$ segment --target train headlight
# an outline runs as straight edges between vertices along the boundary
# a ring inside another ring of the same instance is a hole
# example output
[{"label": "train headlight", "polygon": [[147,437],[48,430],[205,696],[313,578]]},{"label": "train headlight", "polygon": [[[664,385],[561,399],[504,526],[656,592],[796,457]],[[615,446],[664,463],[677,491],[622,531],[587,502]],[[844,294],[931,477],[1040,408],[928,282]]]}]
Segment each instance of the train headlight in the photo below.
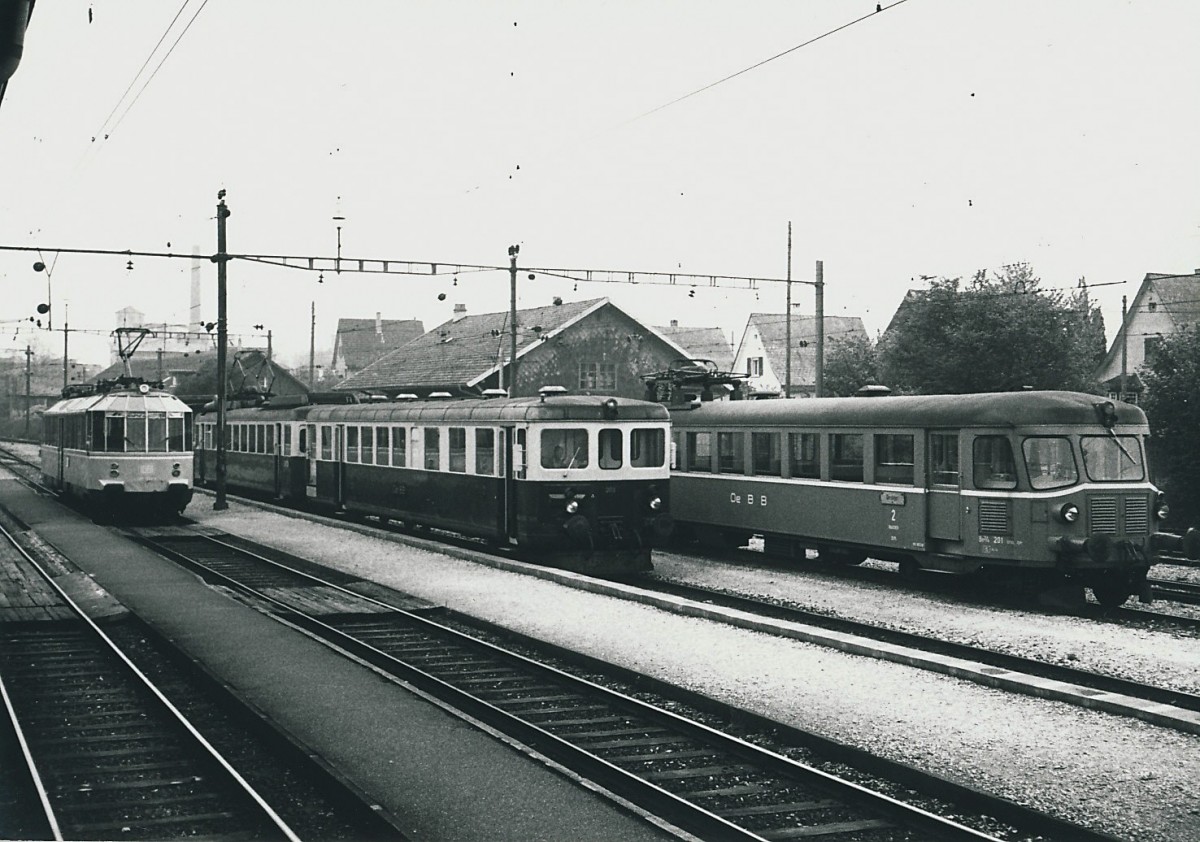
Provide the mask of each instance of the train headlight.
[{"label": "train headlight", "polygon": [[649,501],[649,505],[652,510],[657,511],[661,509],[663,505],[663,500],[659,497],[654,497]]},{"label": "train headlight", "polygon": [[1170,512],[1169,506],[1164,502],[1160,502],[1155,510],[1155,517],[1159,520],[1164,520],[1168,519]]},{"label": "train headlight", "polygon": [[1072,523],[1076,522],[1079,516],[1079,509],[1074,503],[1067,503],[1062,506],[1059,511],[1059,516],[1065,523]]},{"label": "train headlight", "polygon": [[573,499],[567,503],[565,509],[568,514],[574,514],[578,512],[579,506],[579,502]]},{"label": "train headlight", "polygon": [[120,476],[120,472],[118,463],[114,462],[110,464],[110,476],[115,478]]}]

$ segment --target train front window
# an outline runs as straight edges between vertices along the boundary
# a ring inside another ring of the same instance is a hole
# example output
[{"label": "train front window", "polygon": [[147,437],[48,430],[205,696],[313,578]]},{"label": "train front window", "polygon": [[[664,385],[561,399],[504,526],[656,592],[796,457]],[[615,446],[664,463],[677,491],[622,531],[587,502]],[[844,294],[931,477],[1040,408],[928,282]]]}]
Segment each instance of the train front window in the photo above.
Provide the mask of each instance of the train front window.
[{"label": "train front window", "polygon": [[613,470],[621,468],[623,463],[623,435],[621,429],[602,429],[599,434],[599,464],[602,469]]},{"label": "train front window", "polygon": [[1031,485],[1035,489],[1048,489],[1069,486],[1078,481],[1078,474],[1070,441],[1064,437],[1031,437],[1024,440],[1022,447]]},{"label": "train front window", "polygon": [[126,417],[126,431],[125,435],[127,452],[147,452],[147,420],[146,413],[129,412]]},{"label": "train front window", "polygon": [[973,470],[975,487],[982,489],[1008,489],[1015,488],[1017,483],[1015,463],[1010,442],[1005,436],[981,435],[975,439],[973,447]]},{"label": "train front window", "polygon": [[630,431],[630,467],[662,467],[665,460],[665,430],[653,428],[637,428]]},{"label": "train front window", "polygon": [[165,415],[157,414],[149,414],[147,418],[148,444],[148,449],[153,452],[168,452],[167,419]]},{"label": "train front window", "polygon": [[1123,435],[1085,436],[1081,438],[1081,447],[1085,470],[1090,480],[1098,482],[1137,481],[1145,478],[1145,468],[1140,443],[1136,437]]},{"label": "train front window", "polygon": [[[589,465],[588,452],[588,432],[582,429],[570,428],[551,428],[542,430],[540,440],[540,466],[549,469],[572,469],[585,468]],[[603,449],[604,433],[610,431],[602,431],[600,441]],[[603,466],[603,451],[601,457]]]}]

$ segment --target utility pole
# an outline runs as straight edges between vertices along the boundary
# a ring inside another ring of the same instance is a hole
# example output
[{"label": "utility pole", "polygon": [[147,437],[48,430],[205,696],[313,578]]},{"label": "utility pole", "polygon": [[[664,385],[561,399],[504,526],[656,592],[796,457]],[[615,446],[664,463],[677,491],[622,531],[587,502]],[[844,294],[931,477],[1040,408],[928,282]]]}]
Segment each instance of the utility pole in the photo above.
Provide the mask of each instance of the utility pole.
[{"label": "utility pole", "polygon": [[519,251],[519,245],[511,245],[508,250],[510,261],[510,381],[509,396],[515,398],[518,382],[517,374],[518,370],[517,349],[518,340],[517,335],[517,255]]},{"label": "utility pole", "polygon": [[268,329],[267,334],[268,343],[267,346],[267,361],[270,362],[272,361],[272,330]]},{"label": "utility pole", "polygon": [[786,308],[785,312],[786,324],[785,382],[784,399],[791,398],[792,372],[792,299],[791,266],[792,258],[792,224],[789,220],[788,227],[787,249],[786,298]]},{"label": "utility pole", "polygon": [[1125,400],[1127,380],[1127,296],[1122,295],[1121,352],[1120,392],[1118,396],[1118,400]]},{"label": "utility pole", "polygon": [[230,214],[224,200],[226,191],[222,188],[218,193],[217,218],[217,253],[213,259],[217,262],[218,276],[218,296],[217,401],[216,459],[215,470],[216,481],[214,510],[224,510],[228,508],[226,497],[226,407],[227,398],[226,375],[227,333],[227,265],[226,220]]},{"label": "utility pole", "polygon": [[64,312],[63,331],[64,335],[63,348],[63,388],[65,392],[68,385],[68,329],[69,331],[68,317],[66,309],[67,306],[64,301]]},{"label": "utility pole", "polygon": [[26,359],[25,382],[25,403],[24,426],[26,437],[29,437],[30,425],[31,385],[31,359],[33,354],[31,346],[27,345],[25,352]]},{"label": "utility pole", "polygon": [[816,342],[815,375],[815,397],[824,397],[823,380],[824,346],[825,342],[823,261],[816,261],[815,278]]},{"label": "utility pole", "polygon": [[315,300],[311,304],[310,333],[310,350],[308,379],[310,392],[315,390]]}]

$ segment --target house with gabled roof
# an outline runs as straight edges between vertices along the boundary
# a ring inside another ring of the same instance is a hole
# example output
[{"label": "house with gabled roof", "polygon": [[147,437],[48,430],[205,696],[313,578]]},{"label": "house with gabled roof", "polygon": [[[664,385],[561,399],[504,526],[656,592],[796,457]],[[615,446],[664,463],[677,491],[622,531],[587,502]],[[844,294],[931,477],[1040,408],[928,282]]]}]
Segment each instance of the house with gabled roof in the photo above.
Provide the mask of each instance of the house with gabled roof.
[{"label": "house with gabled roof", "polygon": [[1164,338],[1200,324],[1200,268],[1191,274],[1171,274],[1147,273],[1138,291],[1128,306],[1124,320],[1095,375],[1096,382],[1111,398],[1137,403],[1140,399],[1143,387],[1137,372],[1152,358],[1155,348]]},{"label": "house with gabled roof", "polygon": [[468,315],[460,304],[454,317],[335,385],[335,389],[393,396],[408,393],[424,396],[441,390],[456,394],[479,394],[490,388],[503,388],[512,396],[536,394],[543,385],[564,386],[568,391],[644,398],[643,374],[665,369],[673,360],[688,358],[688,351],[652,327],[643,325],[606,298],[517,310],[517,360],[515,385],[511,357],[512,334],[509,312]]},{"label": "house with gabled roof", "polygon": [[[748,374],[745,388],[751,397],[783,395],[787,373],[788,345],[788,323],[785,314],[755,313],[750,315],[733,363],[733,370]],[[815,316],[791,315],[791,382],[790,397],[813,397],[816,393],[817,320]],[[853,337],[869,338],[860,317],[824,316],[824,333],[826,350],[832,342]]]},{"label": "house with gabled roof", "polygon": [[677,320],[672,320],[668,326],[656,326],[655,330],[672,340],[681,347],[687,350],[689,359],[701,359],[713,361],[720,370],[729,370],[733,363],[735,350],[731,341],[721,327],[692,327],[680,326]]},{"label": "house with gabled roof", "polygon": [[406,344],[424,333],[423,323],[417,319],[399,320],[384,320],[378,311],[374,319],[344,318],[339,319],[335,338],[330,372],[334,378],[341,379],[362,370],[389,352]]}]

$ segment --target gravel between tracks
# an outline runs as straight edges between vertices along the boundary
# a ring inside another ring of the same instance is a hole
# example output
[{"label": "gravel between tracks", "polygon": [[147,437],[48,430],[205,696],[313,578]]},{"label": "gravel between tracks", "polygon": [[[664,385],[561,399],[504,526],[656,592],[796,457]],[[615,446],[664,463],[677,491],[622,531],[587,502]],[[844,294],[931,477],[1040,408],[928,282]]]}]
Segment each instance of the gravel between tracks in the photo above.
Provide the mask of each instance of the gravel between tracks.
[{"label": "gravel between tracks", "polygon": [[[1002,795],[1127,839],[1152,842],[1200,842],[1200,808],[1193,794],[1200,777],[1200,737],[1169,731],[1138,721],[1005,692],[895,664],[673,614],[628,601],[562,587],[554,583],[232,503],[226,512],[213,512],[203,496],[187,512],[203,524],[278,547],[450,607],[648,673],[754,711]],[[853,604],[857,613],[903,614],[910,623],[938,630],[952,617],[955,626],[1030,655],[1042,650],[1099,659],[1095,652],[1110,648],[1133,654],[1146,669],[1169,658],[1182,672],[1193,643],[1157,633],[1103,626],[1084,620],[950,605],[854,583],[822,583],[820,593],[785,572],[700,563],[665,556],[655,561],[664,575],[715,579],[724,587],[780,596],[788,587],[808,591],[806,599]]]}]

